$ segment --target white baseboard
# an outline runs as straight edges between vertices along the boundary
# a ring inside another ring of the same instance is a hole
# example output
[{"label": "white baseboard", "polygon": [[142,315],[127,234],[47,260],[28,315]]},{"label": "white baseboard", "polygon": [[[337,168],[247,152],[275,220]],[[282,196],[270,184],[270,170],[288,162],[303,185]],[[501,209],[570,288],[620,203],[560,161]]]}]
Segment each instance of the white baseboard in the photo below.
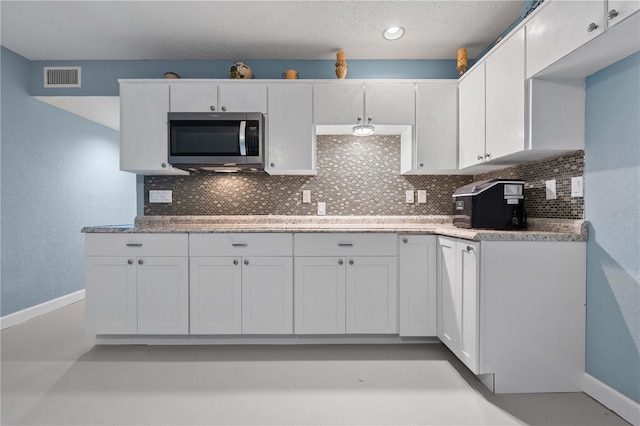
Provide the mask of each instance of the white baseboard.
[{"label": "white baseboard", "polygon": [[640,404],[636,402],[619,392],[597,379],[586,373],[585,374],[583,388],[583,392],[590,396],[608,408],[633,425],[640,426]]},{"label": "white baseboard", "polygon": [[85,290],[79,290],[79,291],[42,303],[8,315],[0,317],[0,330],[17,325],[24,322],[61,308],[81,300],[85,299]]}]

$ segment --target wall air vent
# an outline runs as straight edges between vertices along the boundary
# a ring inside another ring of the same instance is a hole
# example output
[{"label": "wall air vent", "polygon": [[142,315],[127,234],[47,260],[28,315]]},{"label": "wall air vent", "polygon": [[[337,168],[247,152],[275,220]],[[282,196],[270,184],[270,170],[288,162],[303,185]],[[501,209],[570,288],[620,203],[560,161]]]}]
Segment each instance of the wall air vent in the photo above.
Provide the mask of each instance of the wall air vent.
[{"label": "wall air vent", "polygon": [[71,67],[44,67],[44,88],[66,88],[81,87],[81,66],[73,66]]}]

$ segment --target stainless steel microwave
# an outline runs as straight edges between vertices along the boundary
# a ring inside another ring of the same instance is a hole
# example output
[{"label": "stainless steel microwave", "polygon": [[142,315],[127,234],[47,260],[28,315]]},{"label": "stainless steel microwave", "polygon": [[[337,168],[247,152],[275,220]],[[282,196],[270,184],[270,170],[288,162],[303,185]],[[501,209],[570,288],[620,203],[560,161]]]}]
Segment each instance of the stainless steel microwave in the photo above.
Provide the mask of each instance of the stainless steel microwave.
[{"label": "stainless steel microwave", "polygon": [[170,164],[177,168],[186,170],[235,171],[259,171],[264,170],[264,117],[262,113],[180,113],[168,113],[169,148],[168,159]]}]

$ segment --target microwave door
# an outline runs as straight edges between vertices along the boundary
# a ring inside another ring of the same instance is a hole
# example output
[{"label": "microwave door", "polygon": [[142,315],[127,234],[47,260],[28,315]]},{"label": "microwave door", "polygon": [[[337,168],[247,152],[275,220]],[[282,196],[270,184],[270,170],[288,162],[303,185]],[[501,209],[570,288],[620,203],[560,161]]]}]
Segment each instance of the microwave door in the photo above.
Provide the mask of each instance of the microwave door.
[{"label": "microwave door", "polygon": [[175,165],[182,164],[192,165],[205,164],[246,164],[246,154],[241,153],[246,150],[246,141],[242,147],[240,142],[245,139],[244,132],[240,128],[241,122],[228,120],[208,121],[185,120],[173,122],[171,126],[170,157],[170,162]]}]

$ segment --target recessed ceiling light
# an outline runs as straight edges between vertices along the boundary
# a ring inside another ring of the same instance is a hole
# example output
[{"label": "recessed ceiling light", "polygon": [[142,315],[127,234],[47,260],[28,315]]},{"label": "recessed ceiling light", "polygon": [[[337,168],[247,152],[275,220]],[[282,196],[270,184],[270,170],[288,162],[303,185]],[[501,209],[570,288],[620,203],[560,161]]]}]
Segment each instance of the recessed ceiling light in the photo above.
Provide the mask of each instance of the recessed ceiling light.
[{"label": "recessed ceiling light", "polygon": [[402,27],[397,26],[393,27],[390,27],[383,31],[383,37],[388,40],[396,40],[400,38],[404,35],[405,29]]}]

